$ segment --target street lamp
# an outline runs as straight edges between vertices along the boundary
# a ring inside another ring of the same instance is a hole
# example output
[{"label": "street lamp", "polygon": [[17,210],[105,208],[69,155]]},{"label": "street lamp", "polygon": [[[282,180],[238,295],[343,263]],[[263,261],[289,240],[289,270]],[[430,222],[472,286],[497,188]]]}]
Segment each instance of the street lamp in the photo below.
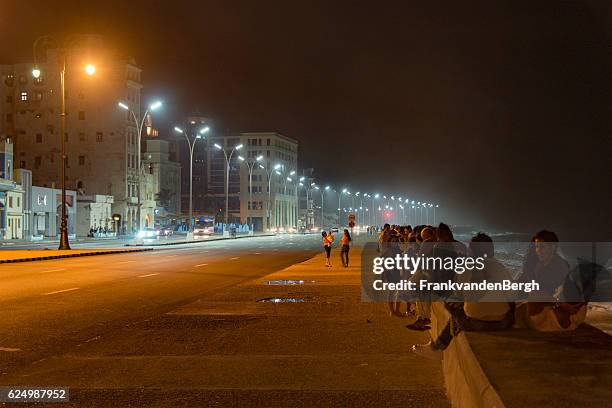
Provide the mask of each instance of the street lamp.
[{"label": "street lamp", "polygon": [[232,156],[235,151],[240,150],[243,146],[243,144],[239,144],[234,146],[230,152],[229,157],[226,151],[223,147],[216,143],[215,142],[214,147],[222,151],[225,157],[226,165],[226,176],[225,191],[226,195],[225,216],[225,222],[223,228],[223,236],[229,236],[229,231],[226,230],[228,222],[229,200],[229,183],[230,163]]},{"label": "street lamp", "polygon": [[[141,229],[141,175],[142,171],[141,164],[141,150],[142,130],[144,126],[144,123],[149,113],[158,109],[162,106],[162,101],[154,101],[145,111],[141,118],[130,107],[130,106],[123,102],[118,102],[118,106],[122,109],[128,111],[135,125],[137,132],[137,216],[138,220],[137,224],[139,232]],[[127,206],[127,195],[126,197],[126,208]],[[127,176],[126,178],[126,184],[127,182]]]},{"label": "street lamp", "polygon": [[193,166],[193,156],[195,145],[198,139],[203,139],[205,134],[209,132],[209,127],[204,127],[194,134],[189,134],[187,126],[184,131],[183,129],[175,126],[174,128],[175,132],[179,133],[184,135],[189,147],[190,157],[189,199],[189,234],[188,238],[192,238],[193,234]]},{"label": "street lamp", "polygon": [[[261,155],[255,158],[255,160],[248,160],[243,157],[239,155],[238,159],[246,163],[249,173],[249,202],[247,208],[247,222],[251,227],[250,231],[253,232],[252,216],[250,216],[250,211],[252,208],[252,176],[254,165],[263,160],[263,156]],[[260,165],[260,167],[264,167]]]},{"label": "street lamp", "polygon": [[[64,41],[63,47],[58,47],[58,52],[60,55],[59,66],[60,78],[60,133],[61,165],[61,213],[59,250],[70,250],[68,234],[68,223],[66,209],[67,204],[66,195],[66,163],[67,157],[65,149],[65,143],[66,127],[65,120],[66,116],[65,97],[65,77],[68,50],[71,48],[70,37]],[[37,46],[41,43],[46,43],[47,45],[52,42],[58,42],[47,36],[37,37],[33,45],[35,64],[32,73],[33,77],[37,79],[41,76],[41,71],[36,63],[37,59],[36,56]],[[91,76],[95,73],[95,66],[89,63],[85,68],[85,73]]]}]

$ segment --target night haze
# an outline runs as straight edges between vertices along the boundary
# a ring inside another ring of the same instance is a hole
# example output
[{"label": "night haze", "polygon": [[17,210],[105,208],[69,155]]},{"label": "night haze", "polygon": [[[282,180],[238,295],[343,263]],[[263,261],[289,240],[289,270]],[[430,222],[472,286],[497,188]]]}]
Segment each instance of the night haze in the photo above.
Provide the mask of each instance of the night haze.
[{"label": "night haze", "polygon": [[215,133],[274,130],[300,141],[300,167],[315,167],[315,176],[331,184],[375,192],[395,192],[442,204],[449,221],[523,232],[545,227],[573,233],[575,238],[588,239],[594,225],[609,221],[605,210],[610,209],[610,69],[610,9],[601,2],[475,2],[463,5],[435,3],[426,6],[395,3],[374,7],[368,2],[86,2],[58,2],[51,6],[42,1],[2,2],[0,34],[2,62],[31,60],[31,41],[40,34],[101,33],[111,45],[134,57],[143,70],[145,100],[163,95],[166,111],[157,117],[165,134],[180,117],[196,112],[215,119]]}]

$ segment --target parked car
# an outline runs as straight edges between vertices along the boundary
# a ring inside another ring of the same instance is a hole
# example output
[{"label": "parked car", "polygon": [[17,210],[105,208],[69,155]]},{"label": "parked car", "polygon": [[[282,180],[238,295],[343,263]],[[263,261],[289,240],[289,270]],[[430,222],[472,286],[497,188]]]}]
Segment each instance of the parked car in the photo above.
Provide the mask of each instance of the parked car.
[{"label": "parked car", "polygon": [[158,233],[159,237],[160,236],[168,237],[172,235],[174,231],[172,227],[170,226],[165,226],[167,227],[163,227],[159,228]]}]

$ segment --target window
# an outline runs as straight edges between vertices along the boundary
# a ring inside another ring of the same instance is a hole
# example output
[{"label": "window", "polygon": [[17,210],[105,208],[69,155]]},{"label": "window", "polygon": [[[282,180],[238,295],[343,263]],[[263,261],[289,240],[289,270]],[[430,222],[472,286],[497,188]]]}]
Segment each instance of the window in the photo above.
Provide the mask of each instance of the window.
[{"label": "window", "polygon": [[36,170],[37,169],[40,167],[42,161],[41,156],[36,156],[35,158],[35,162],[34,166]]},{"label": "window", "polygon": [[11,196],[9,196],[9,208],[13,208],[13,197]]},{"label": "window", "polygon": [[78,161],[80,166],[86,165],[85,164],[85,156],[79,156]]},{"label": "window", "polygon": [[41,143],[43,142],[43,138],[41,133],[37,133],[36,136],[36,143]]},{"label": "window", "polygon": [[40,77],[34,79],[34,84],[37,85],[41,85],[45,82],[44,81],[42,76],[38,76]]},{"label": "window", "polygon": [[268,138],[267,141],[267,146],[270,146],[270,138]]},{"label": "window", "polygon": [[19,83],[22,84],[27,84],[27,77],[25,75],[21,75],[19,78]]},{"label": "window", "polygon": [[17,200],[17,208],[21,207],[20,197],[18,195]]},{"label": "window", "polygon": [[12,164],[11,160],[7,160],[7,171],[6,178],[8,179],[12,179],[12,167],[11,169]]},{"label": "window", "polygon": [[25,169],[26,167],[26,162],[25,160],[21,160],[20,163],[20,168]]},{"label": "window", "polygon": [[43,97],[43,93],[39,91],[35,92],[35,100],[37,101],[41,101]]},{"label": "window", "polygon": [[96,141],[99,142],[103,142],[103,133],[101,132],[96,132]]},{"label": "window", "polygon": [[13,115],[11,113],[7,113],[6,116],[6,122],[13,122]]},{"label": "window", "polygon": [[7,95],[6,98],[6,103],[12,103],[13,101],[13,96],[11,95]]},{"label": "window", "polygon": [[7,74],[5,78],[5,85],[11,87],[14,85],[14,76],[11,74]]},{"label": "window", "polygon": [[68,142],[69,140],[69,135],[67,131],[64,135],[65,142]]},{"label": "window", "polygon": [[85,120],[85,112],[83,111],[79,111],[78,114],[78,120]]},{"label": "window", "polygon": [[79,141],[84,142],[86,140],[85,133],[83,132],[79,132]]},{"label": "window", "polygon": [[27,101],[28,99],[28,93],[26,91],[22,91],[20,94],[20,101]]}]

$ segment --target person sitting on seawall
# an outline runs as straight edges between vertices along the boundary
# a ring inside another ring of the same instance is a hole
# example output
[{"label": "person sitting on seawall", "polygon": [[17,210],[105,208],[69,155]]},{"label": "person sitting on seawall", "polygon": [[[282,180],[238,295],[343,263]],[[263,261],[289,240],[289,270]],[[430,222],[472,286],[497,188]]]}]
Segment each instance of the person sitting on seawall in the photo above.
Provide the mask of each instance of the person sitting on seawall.
[{"label": "person sitting on seawall", "polygon": [[341,240],[341,250],[340,254],[343,267],[348,268],[349,264],[349,254],[350,246],[352,239],[348,230],[344,228],[343,234]]},{"label": "person sitting on seawall", "polygon": [[[436,339],[425,344],[413,345],[412,349],[415,354],[434,359],[441,359],[443,355],[442,351],[449,346],[453,338],[463,330],[468,331],[492,331],[510,329],[514,322],[514,304],[509,302],[492,302],[480,301],[485,294],[472,294],[465,297],[471,300],[460,303],[444,304],[451,315],[449,320]],[[498,281],[511,277],[509,273],[505,267],[494,258],[494,245],[492,239],[484,233],[478,233],[470,242],[469,251],[474,258],[483,257],[485,266],[483,270],[479,271],[477,280]]]},{"label": "person sitting on seawall", "polygon": [[[554,232],[544,230],[537,233],[532,239],[533,244],[526,257],[523,267],[523,273],[520,278],[524,282],[534,280],[541,285],[540,294],[529,296],[526,302],[518,304],[516,310],[516,327],[523,328],[528,328],[539,331],[568,331],[573,330],[580,326],[586,318],[587,306],[591,294],[582,294],[580,299],[571,295],[566,299],[571,301],[560,301],[565,297],[563,292],[569,293],[568,286],[570,276],[568,263],[558,255],[558,238]],[[580,287],[586,287],[589,282],[581,282]]]}]

